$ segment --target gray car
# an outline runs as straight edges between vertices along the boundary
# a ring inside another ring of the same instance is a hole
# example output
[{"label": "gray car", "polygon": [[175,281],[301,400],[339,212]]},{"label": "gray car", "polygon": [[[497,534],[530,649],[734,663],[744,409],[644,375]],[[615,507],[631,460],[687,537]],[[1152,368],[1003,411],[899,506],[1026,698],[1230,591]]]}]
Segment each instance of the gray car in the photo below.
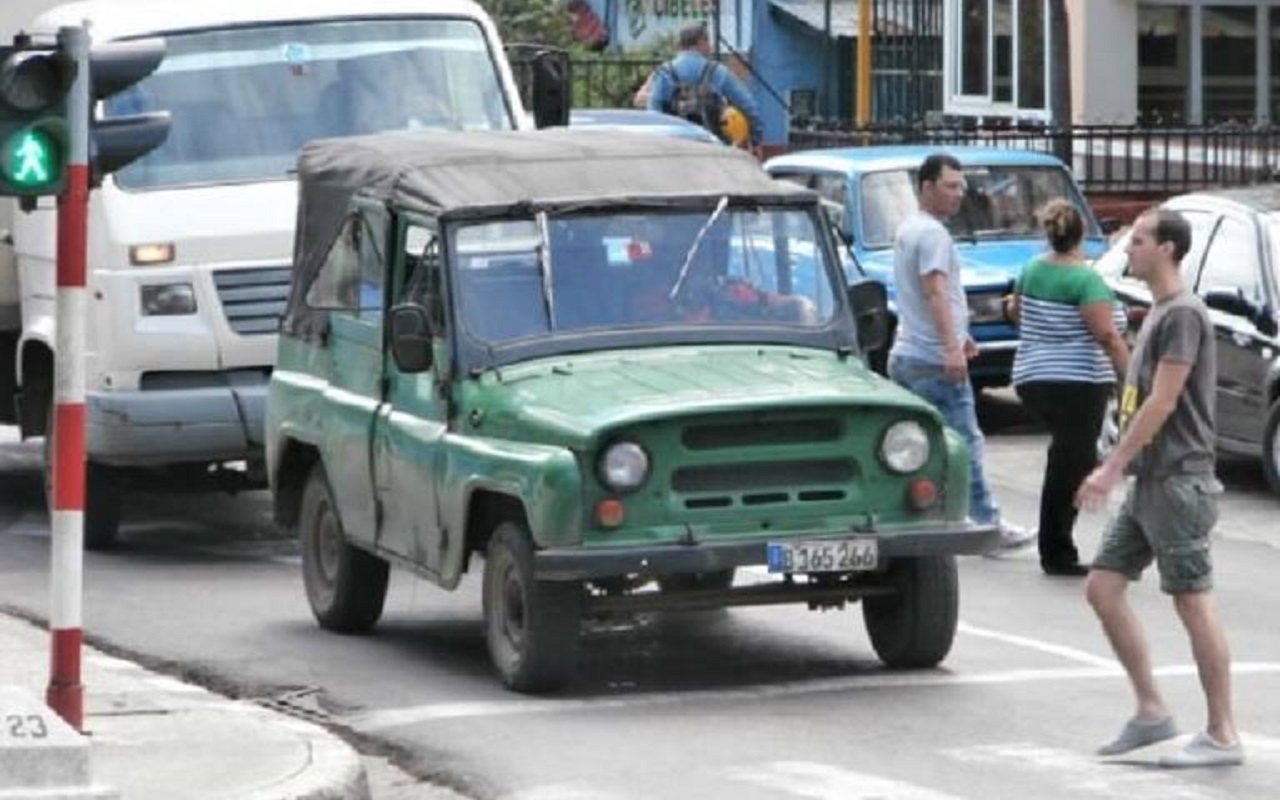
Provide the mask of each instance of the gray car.
[{"label": "gray car", "polygon": [[[1221,453],[1261,457],[1268,484],[1280,494],[1280,289],[1280,186],[1267,185],[1237,189],[1208,191],[1176,196],[1161,206],[1182,212],[1192,227],[1192,248],[1182,262],[1183,279],[1208,304],[1217,340],[1217,416],[1218,448]],[[1097,267],[1130,310],[1130,322],[1138,322],[1152,302],[1146,285],[1128,273],[1127,249],[1129,238],[1125,234],[1097,263]]]}]

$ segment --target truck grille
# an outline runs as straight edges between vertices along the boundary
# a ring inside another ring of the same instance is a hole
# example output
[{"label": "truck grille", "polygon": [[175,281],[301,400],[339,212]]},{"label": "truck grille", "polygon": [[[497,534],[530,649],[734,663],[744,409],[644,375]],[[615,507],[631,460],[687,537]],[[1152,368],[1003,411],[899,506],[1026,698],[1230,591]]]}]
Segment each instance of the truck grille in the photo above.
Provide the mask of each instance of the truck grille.
[{"label": "truck grille", "polygon": [[289,291],[291,268],[287,266],[241,269],[225,269],[214,273],[214,281],[229,327],[240,335],[272,334],[278,331],[279,323],[284,311]]}]

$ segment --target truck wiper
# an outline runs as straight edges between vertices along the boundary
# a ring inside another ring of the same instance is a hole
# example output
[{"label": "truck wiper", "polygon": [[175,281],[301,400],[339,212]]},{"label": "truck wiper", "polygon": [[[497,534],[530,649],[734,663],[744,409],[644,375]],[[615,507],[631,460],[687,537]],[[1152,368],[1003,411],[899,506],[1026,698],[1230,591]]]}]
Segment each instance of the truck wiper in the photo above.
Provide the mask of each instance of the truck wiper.
[{"label": "truck wiper", "polygon": [[553,269],[553,263],[549,245],[549,229],[547,212],[543,211],[536,214],[536,221],[538,226],[540,239],[539,243],[535,248],[535,256],[541,280],[542,296],[544,310],[547,316],[548,332],[555,329],[554,318],[554,301],[552,289]]},{"label": "truck wiper", "polygon": [[693,260],[697,253],[706,234],[727,207],[729,198],[725,195],[721,197],[712,213],[697,233],[684,259],[676,281],[670,291],[668,299],[672,302],[676,300],[682,288]]}]

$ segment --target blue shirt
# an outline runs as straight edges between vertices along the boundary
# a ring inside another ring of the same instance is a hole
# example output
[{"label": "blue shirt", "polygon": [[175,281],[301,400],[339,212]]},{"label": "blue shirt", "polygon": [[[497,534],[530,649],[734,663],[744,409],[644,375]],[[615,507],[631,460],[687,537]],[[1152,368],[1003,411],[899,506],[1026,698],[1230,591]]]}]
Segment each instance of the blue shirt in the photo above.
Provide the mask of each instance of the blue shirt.
[{"label": "blue shirt", "polygon": [[[695,50],[683,50],[670,61],[657,69],[648,101],[648,110],[661,111],[678,84],[698,84],[708,58]],[[750,124],[750,144],[759,144],[763,129],[763,123],[758,106],[751,93],[735,75],[722,64],[715,64],[709,79],[710,86],[731,104],[743,112]],[[675,74],[675,82],[670,79],[669,70]]]}]

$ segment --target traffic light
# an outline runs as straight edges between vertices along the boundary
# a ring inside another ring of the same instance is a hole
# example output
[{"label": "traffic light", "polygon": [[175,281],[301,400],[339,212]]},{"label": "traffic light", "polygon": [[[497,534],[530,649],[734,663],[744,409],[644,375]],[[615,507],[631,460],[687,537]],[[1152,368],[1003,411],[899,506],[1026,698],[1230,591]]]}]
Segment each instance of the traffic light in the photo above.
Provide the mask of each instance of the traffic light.
[{"label": "traffic light", "polygon": [[[99,185],[103,177],[127,165],[162,144],[169,133],[171,121],[169,111],[151,111],[144,91],[135,87],[137,113],[107,117],[103,115],[91,118],[89,138],[92,185]],[[93,44],[90,53],[90,93],[92,101],[106,100],[133,87],[156,70],[166,55],[165,39],[154,38]]]},{"label": "traffic light", "polygon": [[34,46],[24,38],[17,38],[12,46],[0,46],[0,196],[33,197],[58,194],[64,186],[69,145],[69,134],[66,116],[67,94],[76,73],[76,63],[57,46]]}]

